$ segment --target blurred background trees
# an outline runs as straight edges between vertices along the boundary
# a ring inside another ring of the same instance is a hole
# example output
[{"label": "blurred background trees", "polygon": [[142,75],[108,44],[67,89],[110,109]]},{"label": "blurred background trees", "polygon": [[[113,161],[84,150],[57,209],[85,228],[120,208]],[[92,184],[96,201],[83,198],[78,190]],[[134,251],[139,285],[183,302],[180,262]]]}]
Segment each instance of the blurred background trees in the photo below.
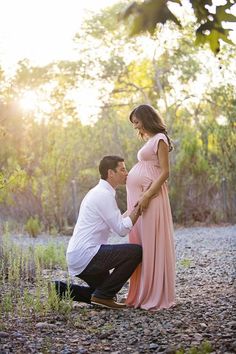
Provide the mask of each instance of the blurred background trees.
[{"label": "blurred background trees", "polygon": [[[169,179],[170,198],[175,223],[209,222],[236,222],[236,156],[235,152],[236,136],[235,47],[222,44],[220,57],[215,57],[209,49],[193,46],[192,21],[187,21],[181,31],[172,24],[156,30],[151,36],[127,38],[127,29],[115,21],[116,15],[123,9],[123,4],[119,4],[85,20],[81,30],[75,37],[75,44],[78,49],[78,61],[55,62],[43,67],[34,67],[26,60],[19,62],[15,75],[9,78],[0,69],[0,221],[12,220],[23,225],[34,218],[40,223],[41,229],[62,231],[67,225],[73,225],[80,202],[89,189],[95,185],[99,177],[98,164],[103,155],[114,154],[124,156],[128,170],[136,163],[136,154],[142,143],[137,137],[128,119],[129,113],[137,104],[149,103],[159,110],[166,122],[175,147],[171,155],[171,175]],[[98,96],[101,103],[100,110],[91,125],[82,124],[80,109],[73,94],[86,84],[99,87]],[[123,211],[126,207],[125,188],[118,190],[118,202]]]}]

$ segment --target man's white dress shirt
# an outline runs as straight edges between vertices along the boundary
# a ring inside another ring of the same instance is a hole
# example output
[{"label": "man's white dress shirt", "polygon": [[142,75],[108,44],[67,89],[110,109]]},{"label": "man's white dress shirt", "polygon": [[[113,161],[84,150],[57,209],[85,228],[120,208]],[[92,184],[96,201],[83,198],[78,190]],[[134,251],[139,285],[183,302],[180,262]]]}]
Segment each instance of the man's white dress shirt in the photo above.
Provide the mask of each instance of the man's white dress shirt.
[{"label": "man's white dress shirt", "polygon": [[106,244],[111,231],[112,231],[121,236],[127,235],[133,226],[130,217],[123,218],[117,204],[115,197],[115,189],[106,181],[101,179],[97,185],[87,193],[81,204],[79,215],[73,234],[69,242],[66,255],[69,273],[72,276],[79,275],[86,267],[98,251],[102,244]]}]

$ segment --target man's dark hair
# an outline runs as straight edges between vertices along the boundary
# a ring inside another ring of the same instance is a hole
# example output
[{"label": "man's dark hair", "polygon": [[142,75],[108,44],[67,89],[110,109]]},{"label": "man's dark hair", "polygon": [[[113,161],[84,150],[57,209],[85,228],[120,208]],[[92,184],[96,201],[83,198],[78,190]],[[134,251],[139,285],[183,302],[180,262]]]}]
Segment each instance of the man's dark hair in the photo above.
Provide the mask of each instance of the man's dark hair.
[{"label": "man's dark hair", "polygon": [[124,160],[124,159],[118,156],[104,156],[102,160],[100,162],[99,166],[99,170],[101,177],[101,179],[107,180],[108,176],[108,170],[111,169],[114,171],[115,171],[117,167],[119,162],[123,162]]}]

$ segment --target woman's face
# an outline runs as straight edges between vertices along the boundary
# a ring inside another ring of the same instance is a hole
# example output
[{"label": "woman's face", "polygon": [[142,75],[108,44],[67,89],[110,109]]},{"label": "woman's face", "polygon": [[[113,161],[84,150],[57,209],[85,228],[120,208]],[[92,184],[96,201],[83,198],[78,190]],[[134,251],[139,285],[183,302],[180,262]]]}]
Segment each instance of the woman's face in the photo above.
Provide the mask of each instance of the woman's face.
[{"label": "woman's face", "polygon": [[148,131],[145,130],[141,121],[134,116],[132,118],[132,122],[134,129],[138,130],[140,134],[144,135],[148,135],[148,136],[150,135]]},{"label": "woman's face", "polygon": [[134,129],[138,130],[140,132],[138,133],[145,134],[145,130],[144,129],[141,121],[139,120],[134,116],[132,118],[132,122]]}]

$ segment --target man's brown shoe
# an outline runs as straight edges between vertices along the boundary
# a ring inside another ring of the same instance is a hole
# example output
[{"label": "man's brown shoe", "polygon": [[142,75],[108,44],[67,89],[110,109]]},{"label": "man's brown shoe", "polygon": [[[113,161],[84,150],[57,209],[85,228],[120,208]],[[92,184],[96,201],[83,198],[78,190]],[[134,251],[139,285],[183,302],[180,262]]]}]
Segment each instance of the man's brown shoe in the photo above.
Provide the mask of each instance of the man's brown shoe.
[{"label": "man's brown shoe", "polygon": [[119,303],[117,302],[113,299],[104,299],[93,296],[91,298],[91,302],[92,304],[107,308],[114,309],[122,309],[126,308],[126,305],[123,303]]}]

